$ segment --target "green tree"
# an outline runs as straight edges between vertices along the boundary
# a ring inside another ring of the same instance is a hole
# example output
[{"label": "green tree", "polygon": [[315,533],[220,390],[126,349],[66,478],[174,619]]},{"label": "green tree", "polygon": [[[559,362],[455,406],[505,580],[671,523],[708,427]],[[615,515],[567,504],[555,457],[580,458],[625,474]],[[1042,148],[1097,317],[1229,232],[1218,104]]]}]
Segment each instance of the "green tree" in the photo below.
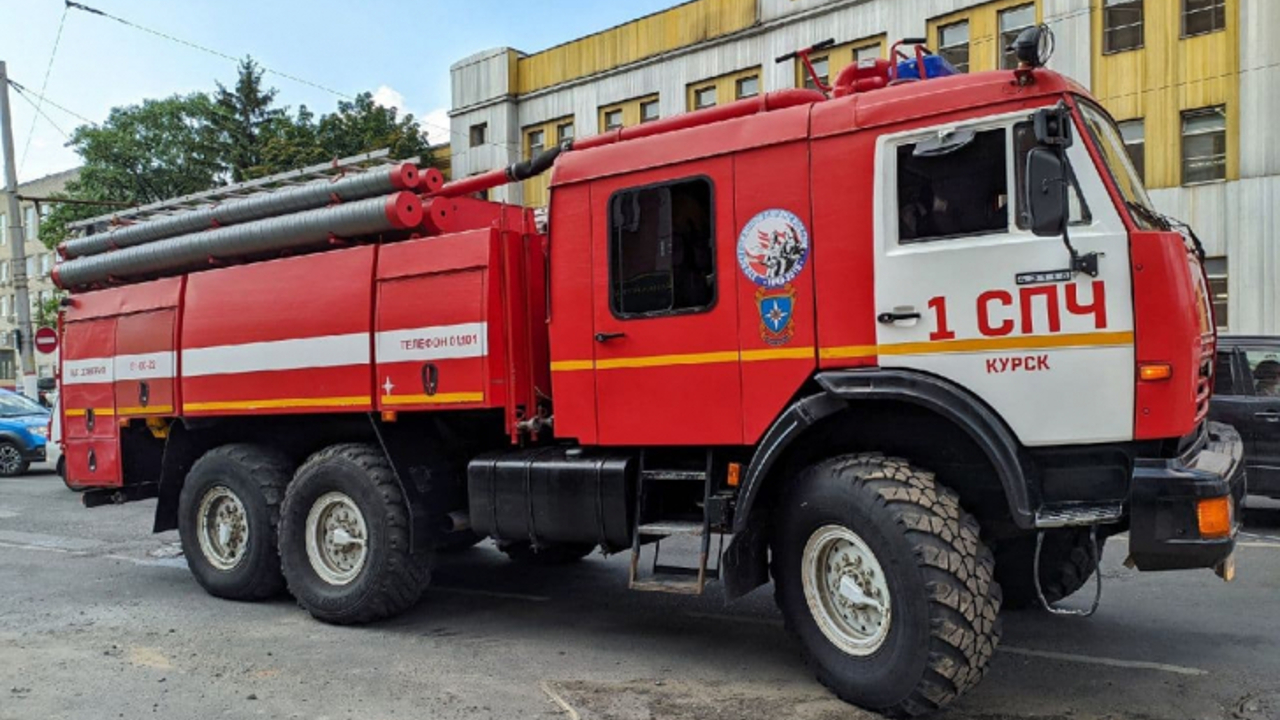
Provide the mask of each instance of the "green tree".
[{"label": "green tree", "polygon": [[357,95],[352,101],[340,101],[336,111],[316,118],[305,105],[300,107],[296,115],[270,125],[271,138],[266,141],[264,151],[266,175],[388,147],[392,158],[419,157],[422,165],[431,164],[430,146],[426,135],[412,114],[399,115],[398,110],[373,103],[371,92]]},{"label": "green tree", "polygon": [[278,92],[275,88],[264,89],[262,83],[264,71],[252,58],[247,57],[238,65],[238,79],[232,91],[218,81],[214,101],[213,125],[218,132],[222,155],[232,182],[239,182],[271,173],[264,165],[264,145],[272,130],[288,120],[286,110],[273,106]]},{"label": "green tree", "polygon": [[[77,199],[145,204],[206,190],[222,182],[224,167],[215,131],[211,124],[214,103],[206,94],[196,93],[159,100],[144,100],[141,104],[113,109],[105,122],[97,126],[81,126],[74,131],[70,143],[81,157],[83,163],[78,178],[67,186],[66,196]],[[53,247],[65,237],[67,223],[106,213],[106,207],[58,204],[41,224],[40,239],[46,246]]]},{"label": "green tree", "polygon": [[37,327],[45,327],[56,328],[58,314],[61,308],[61,301],[67,294],[62,291],[56,291],[53,296],[40,302],[37,307],[37,311],[36,315],[33,319]]}]

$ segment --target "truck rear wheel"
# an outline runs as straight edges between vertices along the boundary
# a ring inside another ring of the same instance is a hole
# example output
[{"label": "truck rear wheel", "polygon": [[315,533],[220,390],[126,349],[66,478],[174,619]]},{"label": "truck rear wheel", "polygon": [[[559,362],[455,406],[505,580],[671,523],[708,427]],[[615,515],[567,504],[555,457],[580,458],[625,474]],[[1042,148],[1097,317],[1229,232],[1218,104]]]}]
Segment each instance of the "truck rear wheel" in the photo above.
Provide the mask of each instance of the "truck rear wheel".
[{"label": "truck rear wheel", "polygon": [[[1085,585],[1096,570],[1096,564],[1090,549],[1089,528],[1064,528],[1046,531],[1040,562],[1040,583],[1046,602],[1055,603],[1075,593]],[[999,541],[995,551],[996,564],[995,573],[1004,593],[1004,608],[1015,610],[1032,608],[1040,605],[1033,582],[1036,536],[1031,535]],[[1103,551],[1103,541],[1100,537],[1098,547],[1099,559]]]},{"label": "truck rear wheel", "polygon": [[203,588],[214,596],[237,600],[260,600],[279,594],[284,585],[277,548],[276,536],[281,501],[292,472],[292,464],[284,454],[269,448],[247,444],[229,444],[209,450],[195,462],[184,481],[179,500],[179,529],[182,547],[192,573]]},{"label": "truck rear wheel", "polygon": [[891,716],[911,717],[945,706],[980,680],[999,640],[1000,587],[993,581],[993,556],[979,539],[977,522],[961,509],[956,494],[935,481],[933,474],[877,453],[842,456],[815,464],[787,484],[773,541],[773,567],[777,600],[790,632],[796,635],[817,678],[845,701]]},{"label": "truck rear wheel", "polygon": [[411,554],[408,509],[389,463],[380,448],[362,444],[340,444],[318,451],[300,467],[287,491],[282,510],[279,545],[283,571],[291,593],[315,618],[337,624],[363,623],[393,616],[415,605],[429,581],[431,553]]}]

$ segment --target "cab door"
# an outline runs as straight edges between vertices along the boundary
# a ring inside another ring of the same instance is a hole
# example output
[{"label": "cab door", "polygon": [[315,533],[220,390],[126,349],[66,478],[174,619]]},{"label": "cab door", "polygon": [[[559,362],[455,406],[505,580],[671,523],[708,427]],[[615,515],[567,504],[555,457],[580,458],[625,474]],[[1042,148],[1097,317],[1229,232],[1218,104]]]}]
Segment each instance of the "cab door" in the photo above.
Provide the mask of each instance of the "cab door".
[{"label": "cab door", "polygon": [[594,352],[598,438],[600,444],[661,445],[737,444],[742,442],[742,392],[739,368],[737,299],[733,284],[734,248],[732,159],[726,157],[599,181],[591,189]]},{"label": "cab door", "polygon": [[1134,369],[1132,299],[1127,231],[1084,145],[1078,138],[1068,152],[1078,186],[1069,190],[1072,207],[1070,239],[1080,253],[1100,253],[1098,276],[1070,272],[1070,257],[1061,237],[1035,237],[1022,218],[1018,189],[1026,153],[1036,144],[1028,112],[887,134],[877,140],[877,211],[875,223],[875,314],[879,365],[923,371],[950,379],[993,407],[1027,446],[1128,440],[1133,437]]}]

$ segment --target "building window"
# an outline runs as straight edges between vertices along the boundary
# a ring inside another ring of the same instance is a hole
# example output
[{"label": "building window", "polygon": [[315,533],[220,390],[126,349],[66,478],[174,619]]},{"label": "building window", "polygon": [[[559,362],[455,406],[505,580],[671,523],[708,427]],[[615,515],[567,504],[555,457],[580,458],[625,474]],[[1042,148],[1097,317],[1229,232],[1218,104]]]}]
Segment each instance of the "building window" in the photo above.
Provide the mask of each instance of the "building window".
[{"label": "building window", "polygon": [[34,206],[27,206],[25,209],[25,226],[28,237],[27,239],[31,239],[29,236],[33,235],[36,230],[36,212]]},{"label": "building window", "polygon": [[[825,85],[829,85],[829,58],[824,56],[810,59],[814,72],[820,82]],[[819,89],[813,78],[802,63],[799,68],[803,76],[803,87],[807,89]]]},{"label": "building window", "polygon": [[478,147],[487,143],[487,123],[480,123],[471,126],[469,134],[470,147]]},{"label": "building window", "polygon": [[1140,179],[1145,182],[1145,130],[1144,119],[1131,120],[1119,122],[1118,127],[1126,149]]},{"label": "building window", "polygon": [[710,180],[700,178],[616,192],[610,199],[610,304],[612,312],[620,318],[694,312],[710,308],[715,298],[713,189]]},{"label": "building window", "polygon": [[1104,0],[1103,17],[1104,53],[1113,53],[1137,49],[1143,47],[1143,0]]},{"label": "building window", "polygon": [[52,260],[53,256],[52,253],[46,253],[41,255],[41,276],[48,276],[51,271],[53,263]]},{"label": "building window", "polygon": [[532,130],[527,133],[527,157],[531,158],[535,157],[545,149],[545,130],[541,129]]},{"label": "building window", "polygon": [[574,125],[571,121],[558,124],[557,127],[557,144],[561,145],[567,141],[570,141],[574,139]]},{"label": "building window", "polygon": [[0,297],[0,316],[7,317],[10,313],[10,300],[8,295]]},{"label": "building window", "polygon": [[8,234],[8,227],[7,214],[0,213],[0,245],[4,245],[7,244]]},{"label": "building window", "polygon": [[1223,257],[1211,257],[1205,259],[1205,268],[1209,283],[1209,288],[1216,326],[1221,330],[1225,330],[1229,327],[1228,316],[1228,274],[1227,259]]},{"label": "building window", "polygon": [[1000,67],[1007,70],[1016,69],[1020,63],[1010,47],[1022,31],[1035,25],[1036,19],[1036,11],[1034,3],[1007,9],[999,13],[1000,39],[999,51],[1001,52]]},{"label": "building window", "polygon": [[735,84],[735,89],[736,99],[743,99],[753,97],[759,94],[759,77],[756,75],[751,75],[737,80]]},{"label": "building window", "polygon": [[1215,32],[1225,29],[1226,23],[1226,13],[1225,0],[1183,0],[1182,19],[1182,36],[1186,37]]},{"label": "building window", "polygon": [[607,110],[604,114],[604,129],[607,131],[617,129],[623,127],[623,112],[621,108]]},{"label": "building window", "polygon": [[694,110],[701,109],[716,105],[716,86],[708,86],[694,90]]},{"label": "building window", "polygon": [[10,279],[10,262],[7,260],[3,261],[0,261],[0,282],[8,283]]},{"label": "building window", "polygon": [[1182,116],[1182,181],[1184,185],[1223,180],[1226,176],[1226,130],[1225,107],[1219,106],[1213,108],[1184,112]]},{"label": "building window", "polygon": [[25,260],[26,275],[29,280],[36,276],[37,261],[35,256],[28,255]]},{"label": "building window", "polygon": [[854,49],[854,60],[856,64],[864,61],[877,59],[881,58],[882,54],[880,43],[876,44]]},{"label": "building window", "polygon": [[650,122],[659,119],[660,115],[659,107],[659,103],[657,99],[646,101],[640,103],[640,119],[641,123]]},{"label": "building window", "polygon": [[1007,233],[1009,229],[1007,141],[1004,128],[984,131],[958,130],[945,136],[902,145],[897,148],[897,191],[899,211],[899,242],[905,244],[973,235]]},{"label": "building window", "polygon": [[959,71],[963,73],[968,72],[970,52],[969,43],[969,24],[967,20],[939,27],[939,55]]}]

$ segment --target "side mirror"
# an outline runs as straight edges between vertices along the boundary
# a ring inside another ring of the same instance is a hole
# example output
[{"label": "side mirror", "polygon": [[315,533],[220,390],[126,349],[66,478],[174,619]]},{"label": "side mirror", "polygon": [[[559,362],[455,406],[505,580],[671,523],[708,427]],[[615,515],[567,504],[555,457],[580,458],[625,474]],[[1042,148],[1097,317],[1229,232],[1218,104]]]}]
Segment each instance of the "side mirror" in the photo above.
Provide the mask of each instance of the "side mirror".
[{"label": "side mirror", "polygon": [[1066,227],[1068,202],[1065,161],[1054,150],[1043,147],[1032,148],[1027,157],[1025,197],[1027,198],[1032,232],[1039,237],[1062,236]]}]

